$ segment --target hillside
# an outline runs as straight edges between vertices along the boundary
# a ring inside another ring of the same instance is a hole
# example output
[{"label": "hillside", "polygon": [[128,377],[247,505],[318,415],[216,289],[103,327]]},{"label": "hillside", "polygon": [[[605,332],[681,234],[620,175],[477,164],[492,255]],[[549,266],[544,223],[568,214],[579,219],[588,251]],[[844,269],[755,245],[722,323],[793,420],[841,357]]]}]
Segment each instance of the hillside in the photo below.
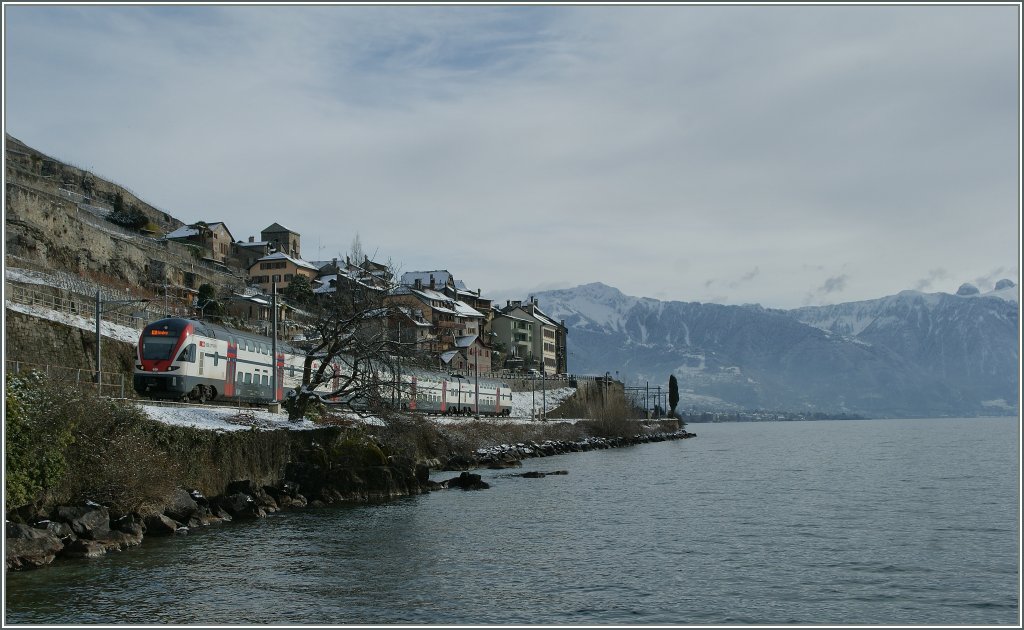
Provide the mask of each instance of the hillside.
[{"label": "hillside", "polygon": [[[198,287],[207,282],[218,289],[241,288],[245,283],[240,273],[199,258],[194,250],[183,244],[160,239],[164,234],[184,225],[182,221],[147,203],[126,188],[39,152],[8,135],[5,159],[5,267],[38,271],[75,278],[59,288],[87,295],[101,289],[105,291],[126,291],[133,297],[156,299],[170,310],[185,307]],[[138,228],[126,227],[110,220],[117,204],[140,217]]]}]

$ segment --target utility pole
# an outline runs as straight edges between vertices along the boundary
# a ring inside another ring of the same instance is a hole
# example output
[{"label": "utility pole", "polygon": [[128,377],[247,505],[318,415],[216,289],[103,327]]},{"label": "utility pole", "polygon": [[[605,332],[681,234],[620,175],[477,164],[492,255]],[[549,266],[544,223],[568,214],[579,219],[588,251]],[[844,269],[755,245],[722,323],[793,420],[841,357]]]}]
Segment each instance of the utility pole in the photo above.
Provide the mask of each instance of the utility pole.
[{"label": "utility pole", "polygon": [[532,408],[532,419],[537,419],[536,408],[536,393],[535,389],[536,378],[536,374],[531,374]]},{"label": "utility pole", "polygon": [[272,377],[271,381],[272,389],[272,393],[271,402],[274,403],[278,402],[277,398],[278,382],[277,355],[278,314],[277,311],[277,293],[276,282],[272,282],[272,365]]},{"label": "utility pole", "polygon": [[543,402],[542,415],[542,419],[546,421],[546,413],[547,409],[546,402],[546,364],[542,357],[542,398]]}]

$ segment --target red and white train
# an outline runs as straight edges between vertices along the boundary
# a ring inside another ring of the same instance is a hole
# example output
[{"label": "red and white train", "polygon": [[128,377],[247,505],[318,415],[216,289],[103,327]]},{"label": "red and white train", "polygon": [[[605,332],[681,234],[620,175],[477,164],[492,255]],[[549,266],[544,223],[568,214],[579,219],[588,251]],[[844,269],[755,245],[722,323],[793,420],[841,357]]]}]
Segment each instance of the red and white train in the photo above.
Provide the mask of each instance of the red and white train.
[{"label": "red and white train", "polygon": [[[301,351],[285,343],[278,342],[276,356],[272,356],[272,340],[268,337],[232,329],[220,325],[184,318],[165,318],[147,325],[140,335],[133,381],[135,391],[140,395],[152,398],[195,401],[224,400],[256,403],[283,400],[285,392],[301,384],[304,356]],[[511,388],[495,379],[477,379],[436,371],[413,369],[401,374],[401,385],[395,405],[403,409],[426,413],[453,414],[510,415],[512,400]],[[275,393],[272,375],[275,368],[277,376]],[[321,388],[327,391],[335,382]]]}]

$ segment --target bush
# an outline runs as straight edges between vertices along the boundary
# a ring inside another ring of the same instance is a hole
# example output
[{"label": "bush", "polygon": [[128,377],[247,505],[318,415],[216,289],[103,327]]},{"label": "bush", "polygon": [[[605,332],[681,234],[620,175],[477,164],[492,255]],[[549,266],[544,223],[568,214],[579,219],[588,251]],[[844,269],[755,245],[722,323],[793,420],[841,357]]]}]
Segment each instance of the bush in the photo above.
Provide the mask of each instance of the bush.
[{"label": "bush", "polygon": [[46,386],[45,376],[34,372],[27,375],[8,375],[6,384],[5,447],[6,481],[5,511],[27,506],[39,507],[53,494],[65,477],[67,469],[65,451],[73,441],[74,419],[68,412],[74,403],[68,405]]},{"label": "bush", "polygon": [[88,397],[84,402],[75,432],[75,446],[67,455],[68,466],[75,474],[68,477],[65,489],[67,498],[73,501],[93,500],[111,508],[112,512],[127,513],[140,510],[148,504],[156,504],[173,491],[180,476],[178,467],[165,451],[157,446],[147,427],[152,421],[133,403]]},{"label": "bush", "polygon": [[133,205],[128,208],[114,209],[107,217],[109,221],[121,226],[137,230],[147,226],[149,219],[143,212]]},{"label": "bush", "polygon": [[174,488],[180,472],[165,450],[158,446],[146,427],[152,423],[134,403],[106,400],[35,373],[27,376],[8,375],[6,398],[6,512],[28,506],[34,508],[89,499],[108,506],[115,514],[137,511],[148,502],[157,502]]},{"label": "bush", "polygon": [[387,458],[378,444],[359,430],[349,430],[327,448],[316,452],[317,463],[322,467],[327,469],[336,468],[356,468],[387,465]]}]

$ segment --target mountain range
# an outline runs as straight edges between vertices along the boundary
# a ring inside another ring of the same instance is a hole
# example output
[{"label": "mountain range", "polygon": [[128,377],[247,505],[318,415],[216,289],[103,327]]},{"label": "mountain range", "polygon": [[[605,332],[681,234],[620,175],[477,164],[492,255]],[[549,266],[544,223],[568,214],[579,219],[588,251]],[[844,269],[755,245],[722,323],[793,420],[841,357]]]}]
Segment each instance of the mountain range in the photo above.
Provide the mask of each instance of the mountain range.
[{"label": "mountain range", "polygon": [[734,306],[633,297],[601,282],[535,294],[544,312],[567,325],[570,372],[612,374],[629,384],[667,385],[670,373],[676,375],[680,385],[681,409],[721,411],[755,409],[859,414],[874,417],[913,417],[1007,415],[1017,414],[1019,381],[1018,292],[1015,282],[1002,280],[986,295],[966,284],[955,294],[909,291],[873,300],[787,310],[769,309],[756,305]]}]

